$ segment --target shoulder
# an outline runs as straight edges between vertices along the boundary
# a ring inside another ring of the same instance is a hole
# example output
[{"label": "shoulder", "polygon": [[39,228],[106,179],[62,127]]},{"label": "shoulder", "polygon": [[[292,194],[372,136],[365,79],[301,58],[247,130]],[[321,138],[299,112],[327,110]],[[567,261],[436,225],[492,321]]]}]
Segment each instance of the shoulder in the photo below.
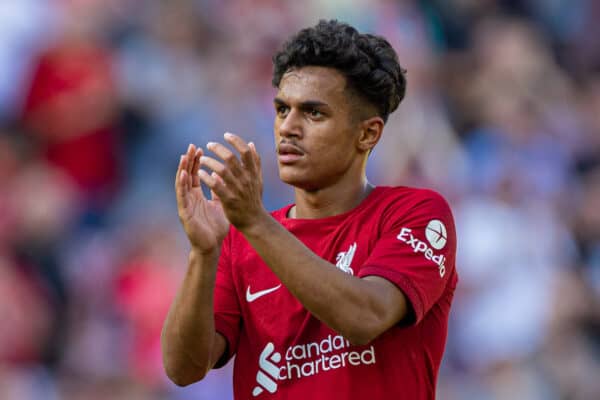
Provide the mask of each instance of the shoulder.
[{"label": "shoulder", "polygon": [[446,199],[436,191],[429,189],[406,187],[388,187],[383,189],[379,200],[378,221],[379,229],[382,235],[387,233],[396,235],[404,231],[419,232],[424,237],[426,229],[430,227],[449,232],[447,233],[453,237],[455,233],[455,224],[451,209]]},{"label": "shoulder", "polygon": [[405,213],[409,213],[421,210],[440,211],[438,212],[450,213],[450,207],[448,201],[438,192],[434,190],[426,188],[418,188],[403,186],[395,187],[379,187],[381,193],[379,203],[385,207],[394,211],[400,211]]}]

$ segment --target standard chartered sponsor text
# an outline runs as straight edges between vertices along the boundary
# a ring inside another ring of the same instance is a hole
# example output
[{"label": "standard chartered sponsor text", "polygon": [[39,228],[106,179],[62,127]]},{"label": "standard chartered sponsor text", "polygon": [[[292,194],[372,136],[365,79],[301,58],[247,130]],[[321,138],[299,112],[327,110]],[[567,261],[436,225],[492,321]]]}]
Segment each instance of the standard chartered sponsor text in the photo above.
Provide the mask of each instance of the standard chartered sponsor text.
[{"label": "standard chartered sponsor text", "polygon": [[349,350],[352,344],[340,335],[335,336],[329,335],[319,342],[313,342],[289,347],[285,353],[285,364],[279,367],[279,380],[294,379],[298,379],[340,368],[362,365],[368,365],[375,364],[376,360],[375,350],[373,346],[360,350]]}]

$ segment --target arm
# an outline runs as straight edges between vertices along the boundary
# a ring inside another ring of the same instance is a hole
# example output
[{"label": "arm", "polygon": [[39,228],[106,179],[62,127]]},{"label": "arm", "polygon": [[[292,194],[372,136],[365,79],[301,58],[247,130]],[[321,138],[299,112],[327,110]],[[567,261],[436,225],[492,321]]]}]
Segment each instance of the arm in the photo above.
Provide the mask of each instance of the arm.
[{"label": "arm", "polygon": [[265,214],[241,232],[265,262],[284,284],[312,314],[354,344],[367,344],[406,316],[407,312],[407,302],[402,292],[392,283],[382,278],[374,276],[359,278],[343,272],[315,254],[269,215]]},{"label": "arm", "polygon": [[284,284],[309,311],[330,327],[354,343],[359,344],[368,343],[406,316],[408,307],[404,294],[393,284],[385,279],[373,276],[361,279],[344,273],[312,252],[269,215],[264,209],[261,198],[262,186],[260,171],[260,160],[253,144],[247,144],[235,135],[226,135],[226,140],[240,152],[242,163],[227,147],[214,143],[209,144],[209,149],[223,159],[223,163],[209,157],[202,157],[200,163],[213,170],[212,175],[200,170],[200,179],[219,195],[228,219],[245,237],[265,262]]},{"label": "arm", "polygon": [[215,332],[213,309],[213,291],[215,279],[216,260],[219,254],[202,254],[193,250],[190,252],[188,268],[185,278],[169,311],[162,330],[161,339],[164,366],[167,374],[172,381],[180,386],[184,386],[201,380],[220,358],[225,350],[225,339],[219,334]]},{"label": "arm", "polygon": [[196,150],[194,146],[190,145],[187,154],[182,157],[177,173],[175,187],[177,198],[179,217],[192,246],[186,275],[166,318],[161,335],[161,343],[164,367],[167,374],[174,383],[182,386],[190,384],[202,379],[221,357],[226,347],[225,339],[215,331],[213,305],[213,296],[217,264],[222,243],[228,229],[228,224],[218,200],[207,200],[202,194],[197,176],[199,165],[198,160],[202,153],[200,149]]}]

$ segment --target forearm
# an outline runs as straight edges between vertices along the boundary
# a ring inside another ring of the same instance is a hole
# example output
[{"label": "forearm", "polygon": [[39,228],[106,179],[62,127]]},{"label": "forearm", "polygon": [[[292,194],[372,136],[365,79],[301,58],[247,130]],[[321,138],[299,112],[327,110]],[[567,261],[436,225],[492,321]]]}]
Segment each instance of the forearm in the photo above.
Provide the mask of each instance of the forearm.
[{"label": "forearm", "polygon": [[315,254],[270,216],[266,214],[256,223],[241,232],[265,262],[287,288],[310,312],[327,325],[354,343],[365,343],[371,340],[389,327],[386,305],[377,285],[372,282],[349,275]]},{"label": "forearm", "polygon": [[167,375],[177,384],[184,385],[198,381],[211,369],[220,355],[215,353],[216,346],[213,307],[213,296],[217,263],[219,251],[206,255],[191,250],[189,257],[189,263],[185,278],[171,306],[163,327],[161,338],[163,361]]}]

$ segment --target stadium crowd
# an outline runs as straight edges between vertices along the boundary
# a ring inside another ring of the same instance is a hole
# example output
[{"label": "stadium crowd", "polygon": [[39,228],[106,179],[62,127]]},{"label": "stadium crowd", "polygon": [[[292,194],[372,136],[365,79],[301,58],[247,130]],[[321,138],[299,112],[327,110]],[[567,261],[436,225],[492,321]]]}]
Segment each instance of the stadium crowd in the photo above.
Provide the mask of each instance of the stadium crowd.
[{"label": "stadium crowd", "polygon": [[450,200],[457,223],[459,283],[451,315],[448,343],[439,381],[439,399],[474,399],[589,400],[600,398],[600,65],[600,2],[592,0],[351,0],[278,1],[274,0],[2,0],[0,8],[0,398],[8,400],[137,399],[231,399],[231,367],[213,371],[204,382],[180,389],[168,381],[162,369],[159,338],[163,319],[186,266],[187,245],[177,218],[173,181],[179,157],[191,142],[202,146],[229,130],[253,141],[262,155],[266,206],[273,211],[292,200],[292,191],[278,181],[272,130],[271,54],[289,34],[322,18],[337,18],[388,38],[398,52],[408,80],[407,97],[389,121],[369,165],[369,179],[377,185],[411,185],[432,187]]}]

